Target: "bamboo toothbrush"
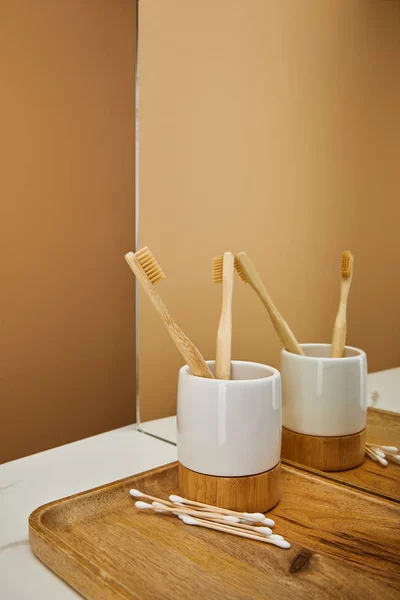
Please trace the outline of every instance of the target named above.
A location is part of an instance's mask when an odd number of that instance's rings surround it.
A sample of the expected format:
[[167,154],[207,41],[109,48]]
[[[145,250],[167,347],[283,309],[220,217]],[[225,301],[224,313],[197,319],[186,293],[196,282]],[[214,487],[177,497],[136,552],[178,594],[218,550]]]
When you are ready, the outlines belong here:
[[339,358],[344,356],[344,349],[346,342],[346,318],[347,302],[353,274],[353,257],[350,251],[348,250],[343,252],[341,262],[341,290],[339,307],[335,322],[332,339],[331,356],[333,358]]
[[273,303],[266,290],[261,278],[251,260],[245,252],[240,252],[235,259],[235,266],[241,278],[245,283],[249,283],[262,301],[268,312],[274,327],[285,349],[296,354],[305,355],[291,330]]
[[221,256],[213,258],[213,265],[212,278],[214,283],[222,283],[223,289],[222,310],[218,329],[217,338],[215,372],[216,379],[230,380],[231,376],[231,349],[232,327],[232,299],[233,287],[234,257],[231,252],[226,252]]
[[165,275],[149,249],[150,248],[144,247],[135,254],[130,252],[125,255],[126,261],[133,272],[142,285],[148,296],[167,327],[169,333],[175,344],[194,375],[207,378],[214,378],[212,373],[200,352],[178,326],[169,313],[154,285],[158,281],[166,277]]

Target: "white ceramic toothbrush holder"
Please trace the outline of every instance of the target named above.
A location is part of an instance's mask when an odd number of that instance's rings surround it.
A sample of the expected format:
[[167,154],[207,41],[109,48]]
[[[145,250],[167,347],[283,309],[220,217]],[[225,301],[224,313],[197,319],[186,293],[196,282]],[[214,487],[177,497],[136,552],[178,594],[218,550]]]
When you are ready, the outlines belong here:
[[[190,499],[237,510],[263,512],[277,503],[280,493],[280,462],[282,415],[281,410],[281,380],[279,372],[272,367],[252,362],[232,361],[231,380],[210,379],[194,376],[187,365],[179,371],[177,421],[177,441],[180,478],[180,494]],[[215,361],[208,361],[210,368],[214,372]]]
[[331,344],[300,344],[305,356],[283,350],[281,354],[281,366],[283,409],[283,438],[282,457],[324,470],[342,470],[356,466],[363,461],[365,452],[365,431],[367,415],[367,359],[364,351],[346,345],[343,358],[330,358]]

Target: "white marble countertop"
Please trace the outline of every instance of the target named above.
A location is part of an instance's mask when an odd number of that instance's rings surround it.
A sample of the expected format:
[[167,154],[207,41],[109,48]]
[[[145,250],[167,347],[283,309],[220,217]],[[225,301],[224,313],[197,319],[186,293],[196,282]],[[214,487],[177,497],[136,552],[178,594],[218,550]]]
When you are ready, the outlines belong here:
[[368,375],[368,393],[369,405],[379,409],[394,412],[400,412],[400,368],[393,368],[393,369],[376,372]]
[[[176,460],[176,446],[159,439],[163,437],[175,442],[175,416],[143,424],[142,428],[155,437],[137,431],[134,426],[128,426],[24,458],[0,465],[0,598],[7,600],[63,600],[80,597],[34,557],[30,549],[28,539],[28,516],[37,507],[48,502],[116,480]],[[381,409],[400,412],[400,368],[368,375],[369,404]]]
[[[28,538],[28,517],[33,510],[42,504],[147,470],[177,460],[176,446],[162,441],[137,431],[134,426],[128,426],[4,464],[0,466],[0,598],[6,600],[61,600],[80,597],[41,563],[30,550]],[[158,431],[162,434],[162,429],[154,422]]]

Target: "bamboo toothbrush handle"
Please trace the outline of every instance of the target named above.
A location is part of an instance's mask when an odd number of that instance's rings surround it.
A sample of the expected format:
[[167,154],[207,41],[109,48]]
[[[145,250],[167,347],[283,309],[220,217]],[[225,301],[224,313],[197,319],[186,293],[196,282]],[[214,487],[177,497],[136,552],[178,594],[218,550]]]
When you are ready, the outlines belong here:
[[232,302],[233,286],[234,264],[234,257],[232,253],[226,252],[223,256],[223,294],[222,309],[217,336],[215,375],[217,379],[229,380],[231,377],[231,349],[232,327]]
[[149,280],[138,261],[132,253],[125,257],[128,264],[135,275],[142,285],[152,303],[164,322],[170,335],[185,361],[189,366],[193,374],[200,377],[215,378],[200,352],[197,348],[178,326],[168,311],[155,287]]
[[296,338],[286,322],[277,310],[276,313],[272,310],[270,310],[269,313],[273,324],[277,333],[280,338],[284,348],[290,352],[295,354],[304,355],[304,353]]
[[170,316],[170,322],[167,326],[170,335],[184,359],[191,369],[193,375],[200,377],[210,378],[214,378],[214,376],[199,350],[187,336],[183,332],[172,318]]
[[285,349],[295,354],[304,355],[304,353],[293,333],[273,303],[267,292],[262,280],[253,264],[247,255],[241,253],[239,256],[243,266],[245,269],[249,284],[251,285],[263,303],[268,312],[274,327]]
[[339,307],[335,322],[332,339],[331,354],[331,358],[342,358],[344,354],[344,350],[346,343],[347,328],[346,321],[347,303],[349,288],[350,287],[349,282],[343,281],[341,284],[341,295]]
[[346,343],[346,339],[347,331],[345,319],[343,320],[338,313],[335,323],[332,340],[331,355],[332,358],[342,358],[344,354],[344,348]]

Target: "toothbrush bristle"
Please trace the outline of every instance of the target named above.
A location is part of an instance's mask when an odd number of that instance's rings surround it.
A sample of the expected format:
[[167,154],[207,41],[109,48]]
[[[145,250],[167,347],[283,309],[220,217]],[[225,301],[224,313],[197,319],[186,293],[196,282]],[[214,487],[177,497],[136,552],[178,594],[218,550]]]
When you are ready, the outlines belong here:
[[216,257],[213,258],[212,273],[212,279],[214,283],[222,283],[223,279],[223,255]]
[[135,254],[135,258],[137,259],[145,273],[149,279],[152,284],[154,284],[160,280],[164,279],[166,277],[159,264],[151,252],[148,247],[144,247]]
[[343,252],[342,256],[341,269],[341,273],[342,277],[347,279],[351,276],[352,272],[353,261],[353,257],[350,251],[348,250]]
[[237,256],[236,256],[234,260],[234,265],[241,279],[246,283],[248,282],[247,276]]

